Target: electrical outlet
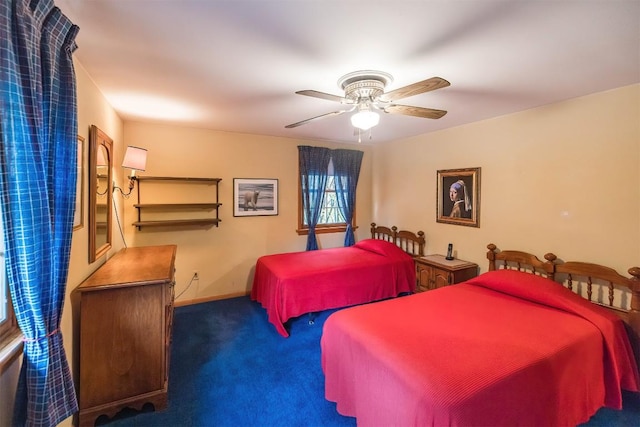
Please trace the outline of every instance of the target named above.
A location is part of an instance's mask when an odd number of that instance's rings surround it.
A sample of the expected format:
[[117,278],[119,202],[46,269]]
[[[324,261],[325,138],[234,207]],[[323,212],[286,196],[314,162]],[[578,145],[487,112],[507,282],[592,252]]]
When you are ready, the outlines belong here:
[[199,280],[199,273],[196,269],[193,273],[193,280]]

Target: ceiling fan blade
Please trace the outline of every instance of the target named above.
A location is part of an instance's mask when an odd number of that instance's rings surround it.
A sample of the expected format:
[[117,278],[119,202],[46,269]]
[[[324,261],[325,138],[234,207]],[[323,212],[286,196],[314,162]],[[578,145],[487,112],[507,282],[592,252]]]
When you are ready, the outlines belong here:
[[422,81],[403,87],[387,92],[380,96],[380,100],[387,102],[391,102],[400,99],[446,87],[450,85],[448,81],[439,77],[434,77],[429,79]]
[[448,111],[427,108],[411,106],[392,104],[393,105],[385,106],[383,110],[387,113],[408,115],[423,118],[438,119],[445,115]]
[[350,104],[354,103],[354,101],[343,97],[313,90],[301,90],[294,93],[298,94],[318,98],[336,102],[339,102],[343,104]]
[[294,128],[308,123],[314,121],[333,116],[339,115],[344,113],[348,111],[349,110],[339,110],[314,117],[304,120],[291,124],[285,126],[285,128]]

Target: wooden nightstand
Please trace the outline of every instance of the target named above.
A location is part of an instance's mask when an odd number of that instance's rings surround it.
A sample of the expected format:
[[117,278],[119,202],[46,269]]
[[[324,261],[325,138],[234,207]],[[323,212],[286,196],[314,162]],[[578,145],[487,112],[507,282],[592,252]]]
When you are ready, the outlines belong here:
[[458,259],[450,260],[446,260],[444,255],[427,255],[415,258],[416,274],[417,283],[416,292],[420,292],[439,288],[445,286],[462,282],[478,275],[478,265],[474,263]]

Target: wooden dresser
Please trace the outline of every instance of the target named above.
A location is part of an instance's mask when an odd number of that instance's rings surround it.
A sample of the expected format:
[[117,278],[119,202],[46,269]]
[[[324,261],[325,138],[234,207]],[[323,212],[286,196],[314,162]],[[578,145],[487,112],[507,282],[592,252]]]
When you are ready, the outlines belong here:
[[448,260],[442,255],[428,255],[415,258],[416,274],[417,283],[416,292],[420,292],[435,289],[467,280],[477,276],[478,272],[478,265],[471,262],[458,259]]
[[155,410],[165,409],[167,402],[168,376],[174,293],[174,265],[177,246],[171,245],[122,249],[75,289],[80,294],[80,339],[79,426],[93,426],[100,415],[112,417],[127,406],[139,410],[147,403],[153,403]]

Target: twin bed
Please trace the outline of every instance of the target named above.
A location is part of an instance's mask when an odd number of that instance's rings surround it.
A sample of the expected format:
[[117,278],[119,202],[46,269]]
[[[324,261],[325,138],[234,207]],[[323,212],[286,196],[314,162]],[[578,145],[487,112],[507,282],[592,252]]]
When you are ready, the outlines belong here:
[[415,291],[414,257],[424,255],[424,234],[371,225],[372,238],[361,241],[352,247],[265,256],[258,259],[251,296],[266,308],[269,320],[285,338],[287,320],[307,313],[356,305],[331,314],[324,324],[321,342],[321,361],[325,379],[325,399],[336,402],[338,413],[356,418],[360,426],[486,425],[497,426],[529,425],[572,426],[586,422],[600,407],[622,408],[622,390],[640,392],[640,268],[629,269],[630,279],[605,266],[581,262],[559,262],[555,255],[546,253],[544,261],[523,251],[498,251],[494,244],[488,245],[489,271],[467,282],[399,298],[391,298]]
[[268,319],[283,337],[289,336],[285,323],[290,319],[305,314],[381,300],[415,291],[415,269],[412,257],[424,255],[425,237],[422,231],[416,233],[391,227],[379,226],[373,223],[371,227],[371,238],[362,240],[350,247],[345,247],[262,256],[257,260],[251,294],[252,299],[259,302],[267,310]]
[[[601,407],[622,408],[622,390],[639,391],[638,361],[640,354],[640,268],[630,268],[631,280],[606,267],[580,262],[558,263],[554,254],[546,254],[545,261],[521,251],[497,251],[495,245],[488,245],[489,271],[469,281],[440,289],[333,312],[325,322],[321,341],[322,367],[325,374],[325,398],[336,403],[339,413],[357,418],[359,426],[484,425],[575,425],[585,422]],[[624,310],[616,309],[616,305],[628,306]],[[597,305],[587,299],[603,303]]]

